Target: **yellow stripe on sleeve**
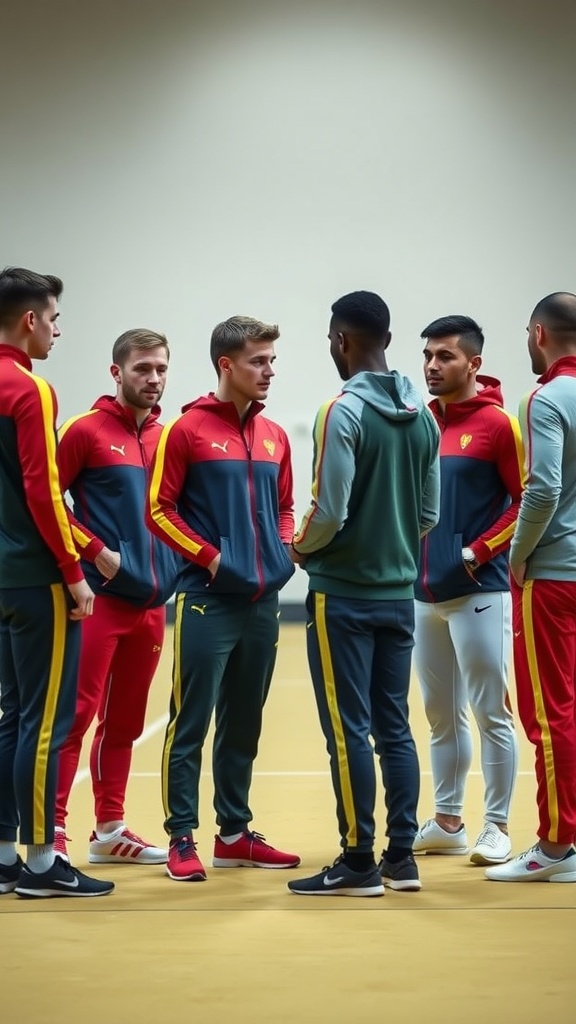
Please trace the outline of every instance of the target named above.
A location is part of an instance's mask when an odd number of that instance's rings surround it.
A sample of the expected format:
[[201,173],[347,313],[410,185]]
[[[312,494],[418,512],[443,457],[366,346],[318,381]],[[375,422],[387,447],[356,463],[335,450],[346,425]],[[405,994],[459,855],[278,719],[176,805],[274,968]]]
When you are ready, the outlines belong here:
[[23,367],[19,367],[34,383],[37,389],[41,406],[43,429],[43,437],[45,445],[48,489],[56,520],[65,550],[70,556],[73,561],[79,561],[79,555],[74,544],[68,518],[66,513],[64,499],[61,491],[56,452],[56,439],[53,422],[54,410],[51,390],[46,381],[27,370]]
[[174,525],[171,521],[163,512],[159,500],[160,487],[164,471],[166,446],[170,431],[180,416],[169,423],[163,428],[156,451],[154,467],[149,487],[149,507],[151,516],[155,523],[181,548],[195,556],[202,550],[202,546],[196,543]]

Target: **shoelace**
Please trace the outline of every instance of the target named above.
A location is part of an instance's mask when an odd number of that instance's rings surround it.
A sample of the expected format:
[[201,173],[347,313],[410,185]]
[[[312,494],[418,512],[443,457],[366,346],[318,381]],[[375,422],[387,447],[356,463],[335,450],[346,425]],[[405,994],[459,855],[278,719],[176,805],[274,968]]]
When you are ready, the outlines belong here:
[[331,865],[326,865],[322,868],[322,872],[331,870],[344,862],[344,854],[339,854]]
[[265,838],[263,835],[253,831],[247,830],[245,833],[246,837],[254,843],[261,845],[270,846],[266,842]]
[[183,860],[191,859],[195,858],[197,844],[189,837],[184,836],[175,844],[179,857]]
[[480,834],[476,845],[480,845],[483,844],[495,848],[498,843],[500,830],[495,831],[487,825],[486,825]]
[[121,835],[125,838],[138,844],[145,848],[151,845],[146,842],[140,837],[127,828],[122,830]]

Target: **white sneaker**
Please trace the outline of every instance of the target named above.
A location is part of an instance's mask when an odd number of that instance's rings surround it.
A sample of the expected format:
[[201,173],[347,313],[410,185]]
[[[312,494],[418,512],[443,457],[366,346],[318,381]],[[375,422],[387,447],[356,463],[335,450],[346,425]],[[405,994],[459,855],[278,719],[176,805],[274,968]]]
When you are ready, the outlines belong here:
[[482,865],[487,864],[503,864],[511,858],[512,846],[509,836],[500,830],[496,824],[491,822],[486,822],[473,847],[470,854],[471,863]]
[[501,866],[488,868],[485,873],[487,879],[497,881],[520,882],[546,881],[555,882],[576,882],[576,851],[573,847],[560,859],[553,859],[546,856],[537,844]]
[[413,845],[413,853],[419,853],[449,855],[462,855],[468,853],[468,841],[465,828],[462,824],[456,833],[448,832],[433,819],[428,819],[418,830]]
[[99,840],[95,832],[90,835],[89,857],[89,863],[162,864],[167,862],[168,853],[166,849],[158,848],[148,843],[135,834],[126,827],[122,827],[109,835],[106,840]]

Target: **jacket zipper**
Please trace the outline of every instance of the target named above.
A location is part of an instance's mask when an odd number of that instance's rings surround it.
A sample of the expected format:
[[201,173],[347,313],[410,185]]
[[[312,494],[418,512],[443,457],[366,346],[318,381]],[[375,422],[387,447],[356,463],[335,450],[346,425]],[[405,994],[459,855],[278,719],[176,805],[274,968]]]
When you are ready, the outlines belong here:
[[258,579],[258,589],[252,600],[257,601],[264,591],[264,575],[262,566],[261,553],[260,537],[257,517],[256,498],[254,479],[252,456],[252,450],[247,441],[243,426],[241,429],[242,436],[247,455],[248,463],[248,479],[253,528],[255,537],[255,543],[256,563]]
[[[150,607],[152,603],[155,599],[158,593],[158,580],[156,568],[154,541],[151,531],[147,530],[149,539],[150,561],[151,570],[154,590],[149,599],[143,607]],[[144,425],[140,428],[137,428],[137,438],[143,467],[145,471],[146,480],[148,484],[149,464],[145,447],[141,437],[141,430]]]

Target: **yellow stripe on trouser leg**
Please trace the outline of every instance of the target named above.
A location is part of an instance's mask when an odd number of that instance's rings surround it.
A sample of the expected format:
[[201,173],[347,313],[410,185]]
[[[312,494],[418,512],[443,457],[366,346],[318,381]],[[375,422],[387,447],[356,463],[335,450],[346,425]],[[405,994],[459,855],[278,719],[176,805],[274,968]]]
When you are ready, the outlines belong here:
[[536,718],[541,731],[541,737],[544,759],[544,763],[550,824],[550,833],[548,837],[550,842],[558,842],[559,815],[552,740],[550,728],[546,712],[537,658],[534,634],[532,605],[533,581],[529,581],[524,584],[522,599],[522,613],[530,680],[534,698]]
[[326,595],[319,593],[314,594],[315,619],[326,699],[336,746],[339,778],[344,810],[348,826],[346,838],[347,846],[356,847],[358,840],[357,822],[344,731],[336,694],[333,666],[326,624]]
[[53,605],[53,642],[45,704],[37,744],[34,769],[33,832],[34,844],[41,845],[46,844],[46,818],[45,814],[47,769],[54,722],[62,677],[66,639],[68,611],[64,588],[61,584],[52,584],[51,589]]
[[181,707],[181,641],[182,619],[186,593],[180,593],[177,597],[176,602],[174,633],[173,699],[174,705],[173,716],[168,725],[162,758],[162,796],[165,818],[171,817],[169,802],[168,782],[169,776],[169,763],[178,717]]

